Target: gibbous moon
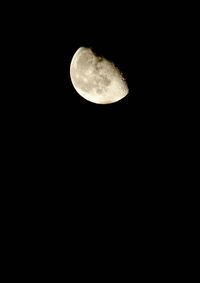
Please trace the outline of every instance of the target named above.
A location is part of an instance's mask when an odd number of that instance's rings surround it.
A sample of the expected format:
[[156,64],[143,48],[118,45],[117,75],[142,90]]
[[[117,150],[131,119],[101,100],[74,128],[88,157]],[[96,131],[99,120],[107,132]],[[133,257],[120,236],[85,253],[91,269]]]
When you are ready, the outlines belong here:
[[73,85],[76,91],[84,98],[89,101],[99,104],[107,104],[116,102],[120,100],[125,97],[128,93],[128,87],[126,82],[124,78],[119,70],[113,63],[102,57],[97,56],[90,48],[80,47],[75,53],[71,61],[70,68],[70,77]]

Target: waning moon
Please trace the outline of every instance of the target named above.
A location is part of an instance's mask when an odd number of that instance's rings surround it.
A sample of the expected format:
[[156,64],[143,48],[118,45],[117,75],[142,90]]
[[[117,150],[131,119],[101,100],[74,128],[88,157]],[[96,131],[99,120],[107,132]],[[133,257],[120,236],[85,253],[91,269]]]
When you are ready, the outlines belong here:
[[124,78],[117,67],[113,63],[102,57],[97,56],[90,48],[80,47],[75,53],[71,61],[70,68],[70,77],[73,85],[76,91],[85,99],[94,103],[101,104],[107,104],[119,101],[123,98],[128,94],[128,87],[126,82]]

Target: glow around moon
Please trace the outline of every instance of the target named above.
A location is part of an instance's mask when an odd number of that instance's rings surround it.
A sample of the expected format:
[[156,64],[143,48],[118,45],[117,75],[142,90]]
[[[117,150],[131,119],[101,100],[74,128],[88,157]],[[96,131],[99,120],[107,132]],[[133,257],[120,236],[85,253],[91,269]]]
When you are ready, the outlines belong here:
[[75,53],[72,59],[70,66],[70,75],[72,83],[76,91],[85,99],[94,103],[101,104],[107,104],[116,102],[120,100],[125,97],[128,93],[128,87],[126,82],[119,70],[113,63],[104,58],[97,56],[90,48],[80,47]]

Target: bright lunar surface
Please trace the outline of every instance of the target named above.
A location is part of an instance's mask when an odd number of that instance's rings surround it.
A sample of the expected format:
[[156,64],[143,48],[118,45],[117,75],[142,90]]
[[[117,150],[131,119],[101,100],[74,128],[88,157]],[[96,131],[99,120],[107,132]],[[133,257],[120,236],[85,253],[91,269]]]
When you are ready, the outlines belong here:
[[85,99],[94,103],[101,104],[107,104],[119,101],[123,98],[128,94],[128,87],[126,82],[119,70],[113,63],[102,57],[97,56],[90,48],[80,47],[75,53],[72,59],[70,66],[70,75],[72,83],[76,91]]

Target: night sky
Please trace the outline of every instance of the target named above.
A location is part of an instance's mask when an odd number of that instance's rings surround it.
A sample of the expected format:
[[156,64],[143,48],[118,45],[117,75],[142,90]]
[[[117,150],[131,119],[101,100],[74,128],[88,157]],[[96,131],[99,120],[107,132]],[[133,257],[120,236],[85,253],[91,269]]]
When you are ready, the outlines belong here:
[[[160,270],[159,265],[152,260],[152,255],[156,256],[160,265],[169,267],[169,262],[165,265],[160,258],[168,252],[170,256],[170,264],[182,236],[175,238],[175,232],[182,217],[184,223],[187,217],[182,214],[183,209],[177,209],[177,217],[174,212],[180,203],[187,208],[186,202],[182,201],[183,187],[180,182],[185,180],[180,162],[184,167],[185,149],[179,134],[180,128],[185,126],[179,111],[181,107],[180,100],[176,101],[173,80],[177,79],[176,63],[179,52],[175,42],[178,34],[172,24],[174,10],[153,2],[137,4],[117,1],[112,5],[108,2],[74,2],[63,4],[49,3],[45,6],[34,4],[22,4],[21,17],[14,11],[16,21],[10,21],[11,31],[6,33],[9,40],[8,56],[2,55],[10,63],[6,64],[11,74],[4,90],[6,102],[1,104],[3,116],[2,120],[5,131],[2,135],[4,143],[1,150],[5,156],[2,175],[5,179],[2,191],[8,194],[6,208],[3,212],[3,216],[11,212],[11,220],[6,221],[11,229],[9,246],[16,245],[20,251],[15,253],[14,265],[18,260],[18,254],[22,256],[33,269],[29,274],[35,274],[40,261],[45,275],[50,274],[48,260],[59,265],[57,276],[63,268],[66,277],[70,268],[66,260],[75,268],[73,275],[82,274],[75,261],[88,264],[84,272],[91,273],[94,265],[101,269],[105,262],[110,270],[111,255],[135,272],[131,256],[141,266],[140,279],[142,274],[150,274],[143,266],[142,260],[147,260],[147,265],[153,261],[153,270]],[[86,101],[75,90],[71,82],[69,72],[71,59],[80,46],[91,47],[97,53],[114,62],[122,72],[128,83],[129,93],[124,99],[110,105],[99,105]],[[27,255],[31,255],[35,264],[30,264]],[[21,241],[27,251],[23,257]],[[96,256],[103,259],[99,265],[95,260]],[[120,256],[120,245],[122,253],[126,252],[128,256]],[[91,265],[86,262],[86,256],[90,257]],[[19,236],[21,242],[12,239]],[[47,272],[44,268],[44,264],[48,265]],[[154,252],[157,245],[158,255]],[[103,274],[100,269],[96,274]],[[176,247],[173,251],[172,241]],[[6,202],[2,196],[2,204]],[[43,254],[48,256],[47,262]],[[168,270],[162,273],[168,274]]]

